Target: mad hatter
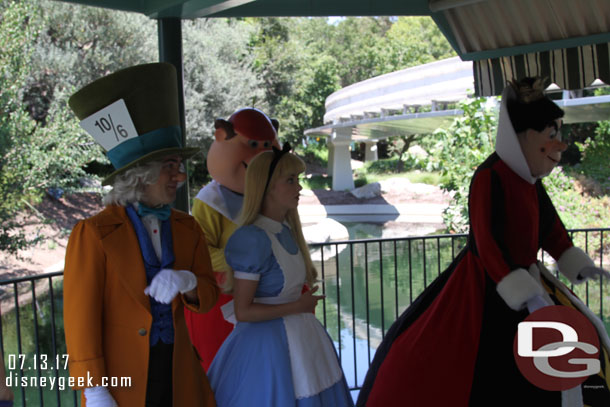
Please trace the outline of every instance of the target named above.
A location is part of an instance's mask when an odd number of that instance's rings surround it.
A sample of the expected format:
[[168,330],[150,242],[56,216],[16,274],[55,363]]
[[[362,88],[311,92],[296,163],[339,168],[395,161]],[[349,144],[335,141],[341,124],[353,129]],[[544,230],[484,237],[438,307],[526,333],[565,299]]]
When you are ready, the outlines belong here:
[[[103,183],[114,187],[104,199],[105,209],[98,214],[77,224],[72,231],[67,248],[64,278],[64,320],[70,375],[74,377],[93,377],[82,391],[82,406],[214,406],[215,401],[207,379],[190,342],[184,319],[183,308],[204,313],[216,303],[218,294],[205,239],[197,222],[188,214],[169,208],[186,177],[182,161],[196,153],[197,149],[182,147],[177,104],[178,98],[175,70],[171,64],[155,63],[127,68],[100,79],[86,86],[71,97],[69,103],[84,128],[104,147],[115,170]],[[104,387],[104,377],[131,377],[130,387]]]

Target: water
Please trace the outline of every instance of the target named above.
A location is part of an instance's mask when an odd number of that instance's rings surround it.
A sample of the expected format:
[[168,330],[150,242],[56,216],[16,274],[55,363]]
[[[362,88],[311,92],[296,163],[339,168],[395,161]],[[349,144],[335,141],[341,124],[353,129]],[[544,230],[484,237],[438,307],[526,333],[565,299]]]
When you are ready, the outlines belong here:
[[[465,238],[447,239],[426,239],[404,240],[333,245],[322,253],[319,249],[312,252],[312,259],[319,272],[326,298],[318,306],[316,314],[321,322],[325,325],[339,352],[345,374],[350,387],[360,387],[376,349],[393,322],[409,305],[451,262],[465,243]],[[350,233],[350,239],[365,239],[378,237],[384,230],[379,224],[346,224]]]
[[[322,252],[319,248],[312,250],[312,259],[318,269],[325,300],[320,302],[316,311],[318,318],[326,327],[339,353],[348,384],[352,389],[361,386],[370,362],[381,340],[393,322],[409,305],[451,262],[465,244],[465,237],[429,237],[413,239],[398,239],[391,241],[330,245]],[[46,279],[36,283],[36,307],[26,296],[31,290],[31,282],[20,283],[20,291],[26,290],[26,294],[20,294],[20,311],[18,316],[14,311],[6,312],[4,306],[1,320],[2,346],[6,362],[9,355],[23,355],[26,362],[24,370],[8,369],[7,374],[29,377],[37,376],[38,369],[33,366],[34,355],[46,355],[50,361],[66,352],[63,330],[62,278],[53,280],[53,299]],[[16,399],[15,405],[22,405],[24,398],[28,405],[54,405],[71,406],[78,405],[77,393],[67,388],[60,389],[57,380],[68,377],[68,371],[61,366],[56,370],[48,367],[39,372],[47,378],[46,386],[37,388],[18,386],[14,388]],[[350,239],[372,239],[382,236],[387,237],[388,229],[378,224],[346,223]],[[575,288],[588,291],[579,294],[581,298],[587,298],[592,309],[598,312],[604,294],[598,284],[589,284]],[[404,236],[415,229],[411,224],[400,224],[393,227],[393,234]],[[610,301],[603,301],[606,328],[610,330]],[[0,287],[4,293],[4,301],[13,299],[12,285]],[[52,378],[56,380],[54,388],[49,385]],[[352,395],[357,398],[357,390]]]
[[[7,384],[12,387],[15,398],[14,405],[45,406],[73,406],[80,405],[79,394],[69,388],[66,350],[63,323],[62,279],[57,278],[52,281],[53,288],[51,292],[47,279],[40,280],[35,284],[34,295],[36,301],[32,301],[31,296],[33,283],[19,283],[19,313],[12,309],[8,312],[4,311],[8,303],[3,301],[2,328],[2,349],[6,366]],[[14,287],[4,286],[4,295],[14,298]]]

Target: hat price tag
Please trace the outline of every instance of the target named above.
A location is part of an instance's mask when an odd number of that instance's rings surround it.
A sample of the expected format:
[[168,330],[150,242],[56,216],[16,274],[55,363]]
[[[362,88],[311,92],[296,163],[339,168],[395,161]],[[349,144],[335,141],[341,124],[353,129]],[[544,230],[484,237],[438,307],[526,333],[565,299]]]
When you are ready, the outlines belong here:
[[120,99],[86,118],[80,122],[81,127],[86,130],[107,152],[127,140],[132,138],[139,137],[123,99]]

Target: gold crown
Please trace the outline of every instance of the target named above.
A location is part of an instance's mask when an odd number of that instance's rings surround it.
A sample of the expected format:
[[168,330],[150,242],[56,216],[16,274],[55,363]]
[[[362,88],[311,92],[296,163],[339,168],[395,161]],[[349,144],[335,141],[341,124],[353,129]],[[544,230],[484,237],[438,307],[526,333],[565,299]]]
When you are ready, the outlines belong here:
[[544,90],[545,88],[544,84],[546,83],[547,79],[545,78],[535,77],[537,78],[525,78],[519,81],[512,79],[509,84],[514,88],[516,94],[519,101],[526,104],[545,98]]

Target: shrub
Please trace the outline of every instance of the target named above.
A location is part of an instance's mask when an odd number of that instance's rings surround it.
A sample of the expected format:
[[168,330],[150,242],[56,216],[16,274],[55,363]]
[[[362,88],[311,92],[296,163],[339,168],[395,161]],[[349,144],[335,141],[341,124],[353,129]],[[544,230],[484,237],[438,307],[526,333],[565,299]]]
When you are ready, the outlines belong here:
[[38,202],[47,190],[54,187],[68,190],[79,187],[79,178],[86,175],[83,168],[87,163],[97,159],[104,160],[99,147],[80,129],[76,120],[65,104],[69,91],[58,86],[53,87],[54,102],[50,103],[42,121],[35,121],[37,116],[26,110],[28,104],[23,104],[25,84],[30,73],[32,49],[41,28],[41,17],[37,8],[29,1],[14,2],[0,3],[2,14],[0,21],[0,94],[0,250],[15,253],[38,239],[29,240],[20,230],[15,215],[26,205]]
[[448,129],[438,129],[433,136],[438,140],[432,151],[430,161],[441,170],[441,186],[443,190],[453,193],[453,199],[450,205],[443,214],[443,219],[449,231],[458,232],[466,232],[468,228],[468,195],[470,181],[477,167],[494,151],[497,122],[497,116],[489,109],[485,108],[486,99],[478,98],[461,102],[459,108],[464,111],[463,116],[456,118]]
[[599,122],[594,136],[587,138],[584,143],[576,143],[582,155],[581,163],[575,166],[574,170],[578,173],[590,178],[594,180],[600,186],[599,194],[608,195],[610,192],[610,167],[608,164],[608,157],[610,157],[610,121]]
[[323,141],[316,141],[310,142],[304,147],[300,145],[296,148],[298,155],[302,157],[306,163],[311,163],[316,164],[323,167],[326,167],[328,162],[328,149],[326,145]]

